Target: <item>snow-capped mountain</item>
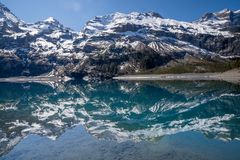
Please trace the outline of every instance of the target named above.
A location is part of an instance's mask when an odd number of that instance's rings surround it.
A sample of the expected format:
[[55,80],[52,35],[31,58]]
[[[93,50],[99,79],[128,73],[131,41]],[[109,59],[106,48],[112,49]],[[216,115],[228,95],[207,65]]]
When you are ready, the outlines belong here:
[[77,38],[75,42],[77,48],[87,54],[94,55],[94,60],[90,59],[91,62],[87,61],[88,65],[87,69],[83,72],[88,73],[101,73],[116,72],[115,74],[123,74],[135,72],[139,72],[161,66],[173,66],[184,63],[202,63],[202,59],[209,61],[222,61],[222,58],[227,58],[239,56],[239,37],[238,32],[233,32],[229,30],[222,30],[222,28],[218,28],[198,22],[182,22],[170,19],[165,19],[157,13],[138,13],[134,12],[129,14],[117,13],[109,15],[96,17],[85,25],[80,37]]
[[24,76],[45,74],[50,72],[54,75],[66,75],[76,77],[98,77],[109,78],[121,74],[140,72],[157,68],[176,66],[182,64],[192,64],[196,65],[194,71],[208,71],[207,67],[201,66],[202,62],[210,64],[217,62],[223,63],[227,61],[232,61],[228,58],[236,58],[240,56],[239,11],[224,10],[217,13],[209,13],[198,20],[192,23],[163,18],[160,14],[152,12],[144,13],[133,12],[128,14],[120,13],[116,13],[104,16],[98,16],[87,22],[84,28],[79,32],[75,32],[70,29],[65,27],[55,19],[51,17],[45,20],[30,24],[24,22],[18,19],[11,11],[1,4],[0,7],[0,25],[1,29],[0,34],[0,76],[3,77],[26,75]]
[[101,35],[101,33],[116,33],[129,34],[129,32],[135,32],[139,31],[141,34],[141,31],[147,30],[154,31],[162,31],[176,33],[185,33],[192,34],[204,34],[217,35],[230,36],[232,35],[227,32],[222,32],[205,25],[199,24],[190,23],[186,22],[182,22],[170,19],[165,19],[161,16],[156,13],[145,13],[143,14],[141,13],[134,12],[129,14],[117,13],[110,15],[98,17],[88,22],[86,26],[85,27],[84,31],[87,35],[89,33],[90,35],[95,34]]
[[[1,77],[17,76],[24,75],[38,75],[50,72],[53,70],[56,71],[56,67],[60,67],[61,66],[56,66],[54,62],[56,57],[59,59],[67,59],[71,58],[72,54],[75,53],[73,46],[73,40],[78,34],[72,30],[63,26],[60,22],[51,17],[45,20],[37,22],[33,24],[29,24],[22,21],[17,18],[11,11],[1,4],[0,9],[1,21],[0,28],[1,26],[0,39],[1,37],[0,46],[0,66],[1,68],[0,73]],[[7,67],[6,64],[10,64]]]
[[232,11],[228,9],[225,9],[219,12],[213,13],[207,13],[201,18],[197,21],[195,22],[198,24],[203,24],[209,26],[213,28],[225,30],[228,30],[234,27],[236,32],[238,28],[238,32],[239,32],[240,26],[240,10],[234,11]]
[[21,25],[24,23],[19,19],[6,7],[2,4],[0,2],[0,41],[1,39],[0,44],[1,46],[2,44],[5,39],[2,39],[6,36],[10,36],[14,34],[16,34],[21,31],[19,27],[19,25]]

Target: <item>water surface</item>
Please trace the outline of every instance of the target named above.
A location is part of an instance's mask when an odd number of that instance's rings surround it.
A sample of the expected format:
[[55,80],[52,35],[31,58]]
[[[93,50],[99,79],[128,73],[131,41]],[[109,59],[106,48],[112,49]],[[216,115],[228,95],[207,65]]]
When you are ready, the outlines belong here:
[[239,159],[240,139],[240,86],[224,82],[213,82],[209,81],[195,82],[174,81],[170,82],[131,82],[109,81],[100,83],[72,82],[64,84],[12,83],[0,83],[0,151],[1,159],[106,159],[218,159]]

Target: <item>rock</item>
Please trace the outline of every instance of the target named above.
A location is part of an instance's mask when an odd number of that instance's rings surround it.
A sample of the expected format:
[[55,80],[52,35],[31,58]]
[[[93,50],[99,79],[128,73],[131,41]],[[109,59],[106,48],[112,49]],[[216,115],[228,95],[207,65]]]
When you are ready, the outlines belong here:
[[[160,14],[152,12],[144,13],[133,12],[128,14],[116,13],[104,16],[99,16],[89,21],[81,31],[77,33],[70,29],[65,27],[58,21],[52,17],[29,25],[18,18],[6,7],[0,3],[0,77],[25,76],[36,76],[51,73],[57,76],[68,76],[78,78],[88,77],[90,79],[104,79],[119,75],[143,72],[161,67],[173,67],[180,64],[195,65],[195,62],[189,61],[187,57],[195,57],[191,59],[198,59],[198,64],[207,62],[212,63],[230,63],[231,59],[238,59],[240,56],[240,38],[239,33],[240,15],[240,11],[225,10],[214,13],[208,13],[198,20],[192,23],[179,21],[168,19],[164,19]],[[207,72],[208,70],[199,66],[195,67]]]

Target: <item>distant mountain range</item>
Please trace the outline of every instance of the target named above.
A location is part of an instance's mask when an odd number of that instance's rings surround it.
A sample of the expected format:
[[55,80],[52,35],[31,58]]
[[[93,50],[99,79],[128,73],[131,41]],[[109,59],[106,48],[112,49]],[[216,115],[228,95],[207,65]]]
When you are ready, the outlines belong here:
[[14,15],[7,7],[0,3],[0,77],[27,76],[35,76],[44,74],[50,76],[68,76],[78,78],[110,78],[117,75],[140,73],[190,72],[200,72],[221,71],[240,66],[239,60],[240,56],[240,10],[234,11],[226,9],[216,13],[207,13],[198,20],[191,22],[183,22],[170,19],[166,19],[157,13],[152,12],[144,13],[133,12],[128,14],[116,13],[104,16],[98,16],[87,22],[85,26],[80,32],[76,32],[70,29],[65,27],[55,19],[51,17],[45,20],[30,24],[24,22]]

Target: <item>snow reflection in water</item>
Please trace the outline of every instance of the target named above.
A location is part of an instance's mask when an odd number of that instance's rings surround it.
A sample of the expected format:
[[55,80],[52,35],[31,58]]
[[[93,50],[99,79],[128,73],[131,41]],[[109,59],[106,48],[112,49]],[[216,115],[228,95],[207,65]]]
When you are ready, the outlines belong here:
[[55,140],[69,128],[77,125],[82,124],[89,133],[99,139],[117,140],[117,142],[125,142],[129,140],[136,142],[157,140],[166,135],[171,135],[182,132],[194,131],[198,131],[209,138],[219,139],[225,141],[238,140],[240,136],[240,86],[221,82],[162,82],[148,83],[122,82],[110,81],[112,82],[95,83],[77,82],[73,82],[66,84],[58,84],[56,87],[32,83],[19,84],[9,83],[0,83],[0,153],[3,154],[10,150],[23,138],[30,134],[38,134]]

